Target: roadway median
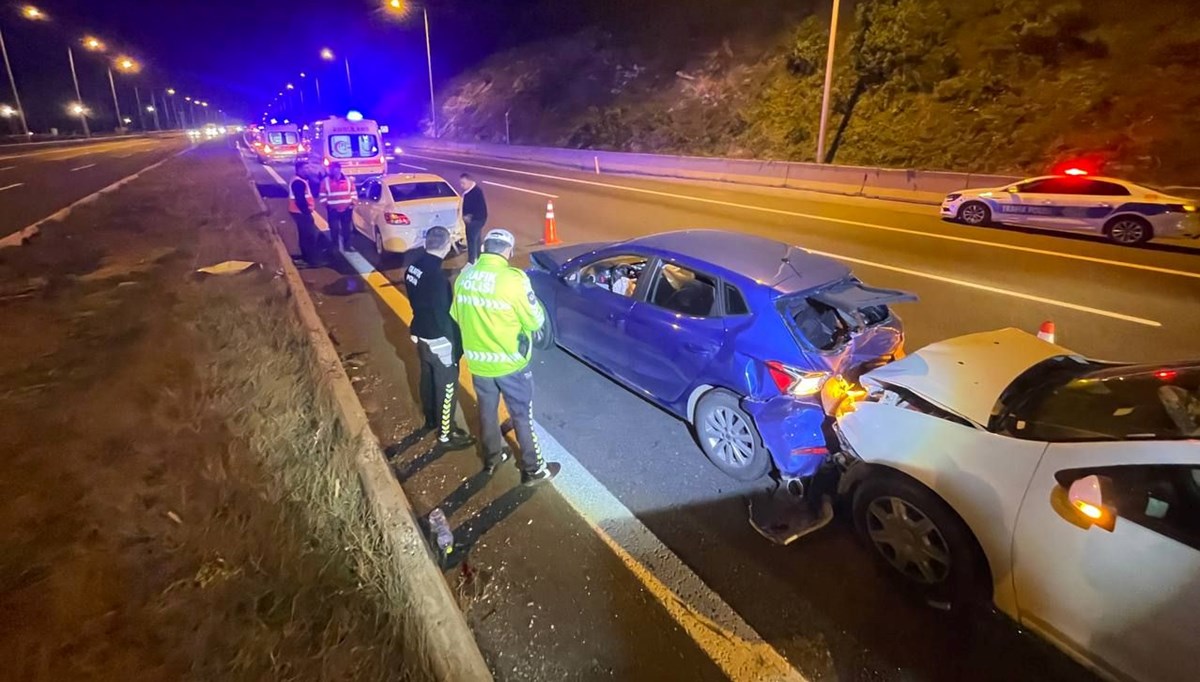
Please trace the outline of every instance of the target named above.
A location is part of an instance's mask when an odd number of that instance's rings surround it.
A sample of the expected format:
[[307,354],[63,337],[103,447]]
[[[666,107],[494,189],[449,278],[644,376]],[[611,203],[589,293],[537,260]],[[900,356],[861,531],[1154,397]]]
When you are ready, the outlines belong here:
[[[6,537],[0,571],[8,616],[26,625],[0,633],[0,654],[15,664],[17,679],[66,680],[97,672],[128,679],[163,678],[488,680],[491,676],[364,419],[327,333],[314,315],[287,256],[277,249],[241,165],[227,149],[205,145],[73,211],[33,244],[0,253],[0,300],[7,330],[0,345],[0,446],[10,470],[0,483],[0,522]],[[252,264],[238,274],[199,274],[200,267],[237,259]]]

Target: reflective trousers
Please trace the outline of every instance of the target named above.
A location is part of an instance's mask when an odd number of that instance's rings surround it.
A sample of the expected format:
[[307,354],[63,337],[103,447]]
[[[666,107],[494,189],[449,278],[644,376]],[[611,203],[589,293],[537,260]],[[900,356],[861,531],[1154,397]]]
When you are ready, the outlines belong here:
[[505,445],[499,420],[499,402],[502,395],[508,409],[521,451],[521,470],[527,473],[536,472],[543,464],[540,447],[533,429],[533,401],[534,384],[531,370],[527,367],[508,375],[492,378],[473,376],[473,382],[478,399],[484,454],[489,457],[500,453]]
[[418,338],[417,342],[420,365],[420,394],[426,425],[439,429],[439,437],[448,438],[455,426],[454,421],[456,389],[459,372],[457,363],[453,358],[453,348],[451,342],[444,338],[430,340]]

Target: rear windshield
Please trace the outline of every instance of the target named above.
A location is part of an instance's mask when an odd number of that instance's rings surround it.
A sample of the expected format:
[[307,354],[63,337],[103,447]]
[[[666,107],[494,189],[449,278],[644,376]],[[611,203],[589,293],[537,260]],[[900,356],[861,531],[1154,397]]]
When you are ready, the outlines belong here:
[[338,159],[359,158],[368,158],[378,156],[379,152],[378,138],[374,135],[368,134],[358,134],[354,135],[344,134],[336,134],[329,137],[329,148],[331,156]]
[[1000,427],[1015,436],[1033,440],[1056,442],[1109,440],[1159,440],[1200,438],[1200,367],[1113,367],[1054,358],[1027,370],[1014,384],[1020,383],[1024,399],[1014,399],[1013,409]]
[[269,132],[267,135],[267,139],[270,144],[278,145],[289,144],[296,144],[298,141],[297,133],[291,132]]
[[887,305],[866,306],[857,310],[857,315],[848,314],[812,297],[796,296],[784,299],[781,303],[783,313],[794,323],[793,327],[806,341],[819,350],[826,351],[837,350],[850,340],[852,335],[865,327],[877,325],[890,318],[891,312]]
[[412,183],[397,184],[389,186],[393,199],[397,202],[415,200],[443,198],[457,198],[456,194],[450,185],[444,182],[416,182]]

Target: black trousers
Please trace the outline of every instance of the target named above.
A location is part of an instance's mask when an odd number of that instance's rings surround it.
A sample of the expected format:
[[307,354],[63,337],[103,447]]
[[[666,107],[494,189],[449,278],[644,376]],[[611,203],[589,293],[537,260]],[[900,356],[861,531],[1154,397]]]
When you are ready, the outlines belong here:
[[430,340],[418,338],[417,342],[420,365],[420,396],[425,418],[425,424],[438,429],[440,437],[448,437],[454,429],[454,416],[456,405],[456,388],[459,374],[458,365],[453,356],[453,347],[450,341],[444,338]]
[[313,213],[290,213],[296,224],[301,257],[310,264],[315,264],[321,259],[320,236],[313,217]]
[[544,464],[537,438],[533,428],[533,396],[534,388],[532,371],[527,367],[508,375],[492,378],[473,376],[473,381],[478,401],[484,453],[488,457],[498,454],[502,450],[504,443],[499,416],[499,403],[502,396],[508,409],[521,451],[520,468],[526,473],[534,473]]
[[352,216],[352,209],[348,209],[341,211],[329,209],[327,213],[327,220],[329,224],[331,242],[335,248],[344,249],[350,245],[352,236],[354,230]]
[[481,252],[481,245],[485,221],[472,220],[466,222],[466,233],[468,248],[469,263],[473,263],[477,261]]

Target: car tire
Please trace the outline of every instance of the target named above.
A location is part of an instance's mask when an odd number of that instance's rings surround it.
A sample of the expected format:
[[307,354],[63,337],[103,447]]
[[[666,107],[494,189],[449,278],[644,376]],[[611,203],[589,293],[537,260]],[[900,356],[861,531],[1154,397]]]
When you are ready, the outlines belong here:
[[718,469],[735,480],[752,481],[764,476],[771,470],[772,460],[751,417],[741,407],[739,398],[728,390],[716,389],[704,395],[696,406],[693,421],[695,435],[704,454]]
[[383,267],[390,253],[385,249],[382,234],[377,225],[374,230],[374,231],[373,241],[376,253],[378,257],[380,267]]
[[533,334],[533,347],[538,350],[543,351],[548,350],[554,347],[556,343],[556,330],[553,315],[543,301],[542,306],[545,313],[545,319],[542,328]]
[[1143,244],[1153,239],[1153,229],[1150,223],[1142,218],[1134,216],[1119,216],[1109,221],[1105,226],[1104,233],[1108,240],[1118,245],[1131,246]]
[[960,206],[956,217],[959,222],[969,225],[976,226],[986,226],[992,224],[992,213],[990,207],[985,203],[978,201],[969,201]]
[[857,486],[852,499],[852,513],[856,530],[877,561],[894,576],[922,595],[928,604],[944,610],[964,610],[987,601],[990,591],[985,560],[974,535],[957,514],[933,492],[914,480],[900,474],[876,473]]

